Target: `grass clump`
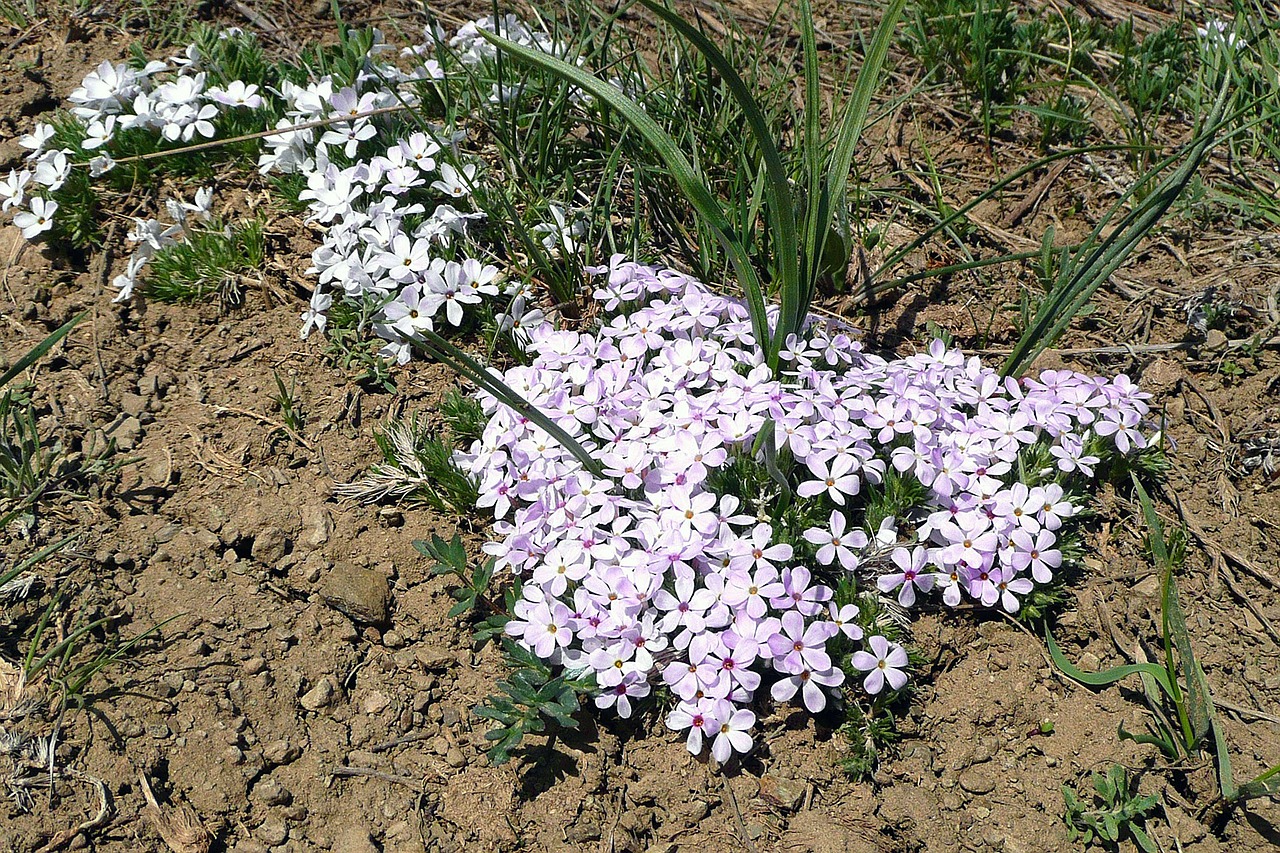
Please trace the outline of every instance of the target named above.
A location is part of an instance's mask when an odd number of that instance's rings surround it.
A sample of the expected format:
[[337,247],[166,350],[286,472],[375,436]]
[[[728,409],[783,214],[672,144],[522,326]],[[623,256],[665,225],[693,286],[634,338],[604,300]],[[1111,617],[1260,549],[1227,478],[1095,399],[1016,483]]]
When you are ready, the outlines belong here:
[[259,282],[265,260],[266,240],[262,221],[250,220],[240,224],[189,231],[184,241],[173,243],[159,250],[151,259],[142,290],[147,295],[165,302],[188,303],[198,301],[215,292],[226,304],[239,304],[242,300],[246,282],[255,279]]
[[456,438],[430,427],[426,419],[416,414],[409,418],[393,420],[382,430],[374,434],[385,461],[374,466],[364,479],[336,487],[339,494],[368,504],[388,500],[423,504],[439,511],[465,515],[474,511],[479,497],[478,484],[458,468],[454,460]]

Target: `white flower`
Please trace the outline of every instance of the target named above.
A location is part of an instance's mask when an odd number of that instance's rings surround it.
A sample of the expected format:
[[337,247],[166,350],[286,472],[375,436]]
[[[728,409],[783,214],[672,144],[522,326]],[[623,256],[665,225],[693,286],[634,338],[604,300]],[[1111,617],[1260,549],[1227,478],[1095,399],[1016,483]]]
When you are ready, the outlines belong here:
[[182,202],[181,206],[184,212],[192,214],[198,220],[203,223],[209,223],[213,217],[211,212],[212,194],[212,188],[206,187],[196,191],[193,203]]
[[306,340],[313,330],[323,332],[327,322],[327,317],[324,312],[332,306],[332,296],[323,293],[317,289],[311,296],[309,307],[301,316],[303,323],[301,330],[301,339]]
[[43,122],[37,124],[31,133],[23,136],[18,141],[20,146],[31,150],[28,159],[37,157],[44,152],[45,147],[54,135],[55,131],[52,125]]
[[91,122],[87,129],[87,134],[81,145],[87,150],[94,150],[108,143],[114,136],[117,119],[116,115],[107,115],[102,119]]
[[1231,30],[1231,26],[1228,22],[1221,20],[1213,20],[1207,22],[1204,27],[1197,27],[1196,31],[1198,36],[1211,42],[1224,42],[1230,48],[1243,49],[1248,46],[1244,39],[1237,37],[1236,33]]
[[534,225],[531,229],[534,233],[544,234],[542,242],[547,251],[556,252],[560,246],[566,253],[573,254],[577,252],[579,245],[577,240],[587,234],[586,223],[576,218],[571,224],[567,220],[562,208],[554,204],[549,206],[553,222]]
[[150,258],[150,254],[145,252],[137,252],[129,260],[125,273],[116,276],[111,284],[120,291],[112,301],[116,303],[127,301],[131,296],[139,274]]
[[247,84],[239,80],[233,80],[224,88],[212,87],[206,93],[211,100],[227,106],[254,109],[260,108],[263,103],[262,95],[257,94],[258,86],[254,84]]
[[441,179],[432,183],[432,188],[455,198],[467,197],[471,192],[477,168],[473,163],[464,165],[460,174],[451,164],[443,163],[440,167]]
[[67,157],[67,152],[63,150],[45,152],[36,163],[32,180],[52,191],[56,191],[62,186],[70,172],[71,167]]
[[25,189],[33,174],[28,170],[11,170],[8,176],[4,181],[0,181],[0,209],[7,211],[14,207],[21,206],[25,199]]
[[21,211],[13,217],[14,224],[22,230],[24,238],[31,240],[40,234],[52,228],[54,214],[58,208],[57,202],[39,197],[32,197],[29,211]]
[[116,166],[116,162],[109,155],[104,153],[97,156],[90,161],[89,166],[90,176],[96,178],[112,170]]

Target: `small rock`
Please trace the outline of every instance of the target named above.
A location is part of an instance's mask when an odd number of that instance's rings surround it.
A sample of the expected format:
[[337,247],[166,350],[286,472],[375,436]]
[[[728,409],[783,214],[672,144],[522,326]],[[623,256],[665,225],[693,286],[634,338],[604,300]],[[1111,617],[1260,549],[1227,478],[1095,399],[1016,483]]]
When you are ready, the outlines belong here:
[[301,509],[302,531],[299,541],[303,546],[313,549],[321,547],[328,542],[331,530],[331,523],[327,514],[322,506],[305,506]]
[[386,709],[391,704],[391,699],[384,693],[380,691],[374,690],[365,695],[361,702],[361,706],[364,713],[372,715],[377,714]]
[[589,819],[577,820],[566,828],[566,838],[571,843],[580,845],[589,842],[599,840],[602,836],[601,827],[597,822]]
[[467,764],[465,756],[461,750],[456,747],[449,748],[445,755],[444,760],[451,768],[458,769],[463,767]]
[[991,793],[996,788],[996,781],[991,770],[986,764],[973,766],[960,773],[958,779],[960,787],[971,794],[979,795]]
[[356,622],[382,626],[388,622],[390,613],[390,592],[387,578],[379,572],[347,565],[339,565],[329,572],[323,582],[320,592],[325,602]]
[[1228,340],[1227,336],[1220,330],[1216,329],[1212,329],[1207,332],[1205,343],[1205,348],[1211,350],[1225,349]]
[[252,796],[258,801],[268,806],[281,806],[288,805],[292,800],[292,793],[278,781],[270,776],[266,776],[254,786]]
[[121,395],[121,399],[120,406],[122,411],[131,416],[139,416],[147,410],[147,400],[143,397],[137,394],[126,392]]
[[256,830],[257,837],[264,843],[271,847],[282,844],[287,840],[289,832],[287,824],[283,821],[274,817],[268,817]]
[[452,727],[458,725],[462,719],[461,711],[454,705],[444,705],[441,711],[441,721],[443,725]]
[[300,703],[303,708],[309,711],[317,711],[330,705],[335,699],[338,694],[338,686],[332,676],[325,676],[300,698]]
[[138,393],[145,397],[151,397],[158,396],[161,390],[161,384],[159,376],[155,374],[147,374],[140,378],[137,383]]
[[108,435],[115,440],[116,449],[122,451],[129,451],[135,449],[140,441],[142,433],[142,424],[136,416],[127,416],[120,420],[113,428],[109,428]]
[[1161,581],[1155,574],[1151,574],[1133,587],[1132,591],[1140,596],[1153,598],[1159,595],[1161,590]]
[[269,763],[277,766],[289,764],[301,757],[301,749],[287,740],[282,739],[266,744],[263,748],[263,758]]
[[249,675],[258,675],[267,669],[267,663],[263,657],[259,656],[254,656],[247,659],[243,664],[243,670]]
[[1094,653],[1086,651],[1080,655],[1078,662],[1078,667],[1086,672],[1096,672],[1100,669],[1101,665],[1100,659]]
[[759,779],[759,797],[771,804],[792,811],[798,810],[805,794],[805,785],[799,781],[770,774],[766,774]]
[[457,662],[454,654],[447,650],[429,647],[422,647],[415,650],[415,656],[420,666],[426,671],[444,671]]
[[259,531],[254,538],[251,550],[251,555],[254,560],[265,565],[273,565],[279,562],[285,555],[287,548],[287,541],[285,533],[279,527],[265,527]]

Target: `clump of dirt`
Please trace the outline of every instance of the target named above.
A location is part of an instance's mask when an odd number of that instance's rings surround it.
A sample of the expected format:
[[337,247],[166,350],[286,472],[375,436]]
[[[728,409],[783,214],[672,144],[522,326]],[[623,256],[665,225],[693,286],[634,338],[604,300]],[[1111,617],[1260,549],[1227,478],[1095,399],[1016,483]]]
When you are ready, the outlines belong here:
[[[69,452],[93,455],[113,440],[120,469],[88,501],[64,497],[38,521],[35,543],[79,535],[66,572],[82,606],[113,615],[122,637],[162,626],[160,636],[94,678],[80,710],[61,719],[57,762],[105,785],[112,807],[104,823],[69,835],[98,808],[91,789],[63,782],[27,810],[0,805],[0,850],[36,851],[59,838],[72,850],[164,849],[138,775],[148,779],[165,814],[182,807],[231,851],[682,850],[1069,850],[1060,790],[1117,761],[1134,769],[1140,791],[1162,795],[1162,812],[1147,826],[1170,850],[1259,850],[1277,842],[1280,808],[1263,800],[1211,827],[1202,822],[1213,779],[1207,764],[1175,785],[1148,748],[1117,739],[1116,729],[1143,730],[1143,708],[1130,685],[1094,692],[1064,680],[1048,662],[1043,641],[1008,621],[942,611],[917,622],[916,639],[929,662],[897,750],[870,782],[854,783],[839,770],[844,736],[785,705],[761,721],[758,747],[741,766],[724,771],[691,756],[654,713],[631,722],[584,714],[581,731],[537,739],[506,767],[487,764],[484,723],[472,714],[505,672],[495,647],[472,648],[469,627],[446,615],[453,601],[411,540],[456,532],[460,520],[422,509],[365,507],[333,498],[332,484],[356,479],[377,458],[371,432],[389,413],[431,408],[451,380],[440,367],[415,363],[397,373],[398,394],[367,392],[322,358],[322,341],[297,341],[297,307],[251,290],[240,307],[112,304],[106,287],[115,261],[98,255],[83,269],[29,245],[11,227],[4,232],[2,351],[10,361],[81,310],[91,315],[42,366],[36,384],[45,427],[64,436]],[[1280,761],[1275,710],[1280,704],[1279,491],[1248,442],[1278,429],[1280,362],[1273,350],[1259,348],[1243,376],[1220,368],[1237,350],[1189,340],[1180,302],[1202,290],[1207,271],[1232,269],[1237,291],[1264,310],[1276,263],[1240,259],[1245,236],[1201,237],[1191,254],[1154,250],[1125,271],[1125,283],[1101,294],[1095,317],[1049,360],[1103,373],[1125,371],[1151,391],[1166,420],[1172,463],[1167,490],[1190,531],[1191,555],[1180,584],[1196,649],[1218,701],[1239,777]],[[1065,649],[1086,669],[1126,662],[1138,640],[1155,647],[1160,585],[1143,554],[1134,509],[1110,491],[1097,500],[1094,542],[1056,630]],[[14,39],[0,56],[0,130],[11,140],[35,116],[56,106],[94,63],[124,56],[119,38],[89,26],[78,42],[50,24]],[[1068,169],[1022,226],[1033,235],[1090,191],[1088,174]],[[932,318],[965,334],[969,294],[932,293],[910,327]],[[295,386],[307,427],[295,438],[279,423],[275,374]],[[10,559],[30,545],[12,538],[3,545]],[[15,160],[19,149],[7,141],[0,159]],[[283,260],[298,277],[305,259]],[[306,246],[301,225],[287,237]]]

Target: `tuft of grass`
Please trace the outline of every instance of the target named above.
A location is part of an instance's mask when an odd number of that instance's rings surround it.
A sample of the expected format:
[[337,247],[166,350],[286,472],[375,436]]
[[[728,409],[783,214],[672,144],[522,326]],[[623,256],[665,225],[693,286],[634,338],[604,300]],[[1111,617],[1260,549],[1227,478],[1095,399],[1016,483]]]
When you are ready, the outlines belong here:
[[187,232],[185,240],[166,247],[157,252],[148,266],[141,288],[145,295],[168,302],[195,302],[212,293],[217,293],[226,304],[239,304],[242,299],[245,281],[259,274],[265,261],[265,236],[262,222],[250,219],[242,224]]
[[1185,554],[1180,534],[1166,535],[1156,507],[1136,476],[1131,479],[1148,529],[1148,544],[1156,567],[1162,578],[1161,611],[1162,661],[1158,664],[1143,661],[1089,674],[1072,665],[1060,649],[1049,630],[1045,633],[1051,660],[1065,675],[1083,684],[1096,687],[1106,686],[1137,674],[1141,680],[1144,699],[1150,713],[1146,733],[1132,733],[1119,726],[1119,738],[1157,747],[1165,758],[1176,765],[1197,759],[1204,750],[1214,750],[1219,788],[1215,800],[1204,808],[1221,812],[1255,798],[1280,796],[1280,763],[1238,786],[1232,774],[1229,749],[1215,711],[1211,690],[1193,651],[1174,576]]
[[464,515],[474,512],[479,495],[477,483],[459,469],[453,459],[455,451],[453,443],[428,426],[427,421],[415,414],[408,419],[392,420],[384,430],[375,433],[375,439],[384,457],[384,462],[374,466],[365,478],[351,483],[338,485],[335,490],[338,494],[367,503],[391,500],[425,504],[439,511]]

